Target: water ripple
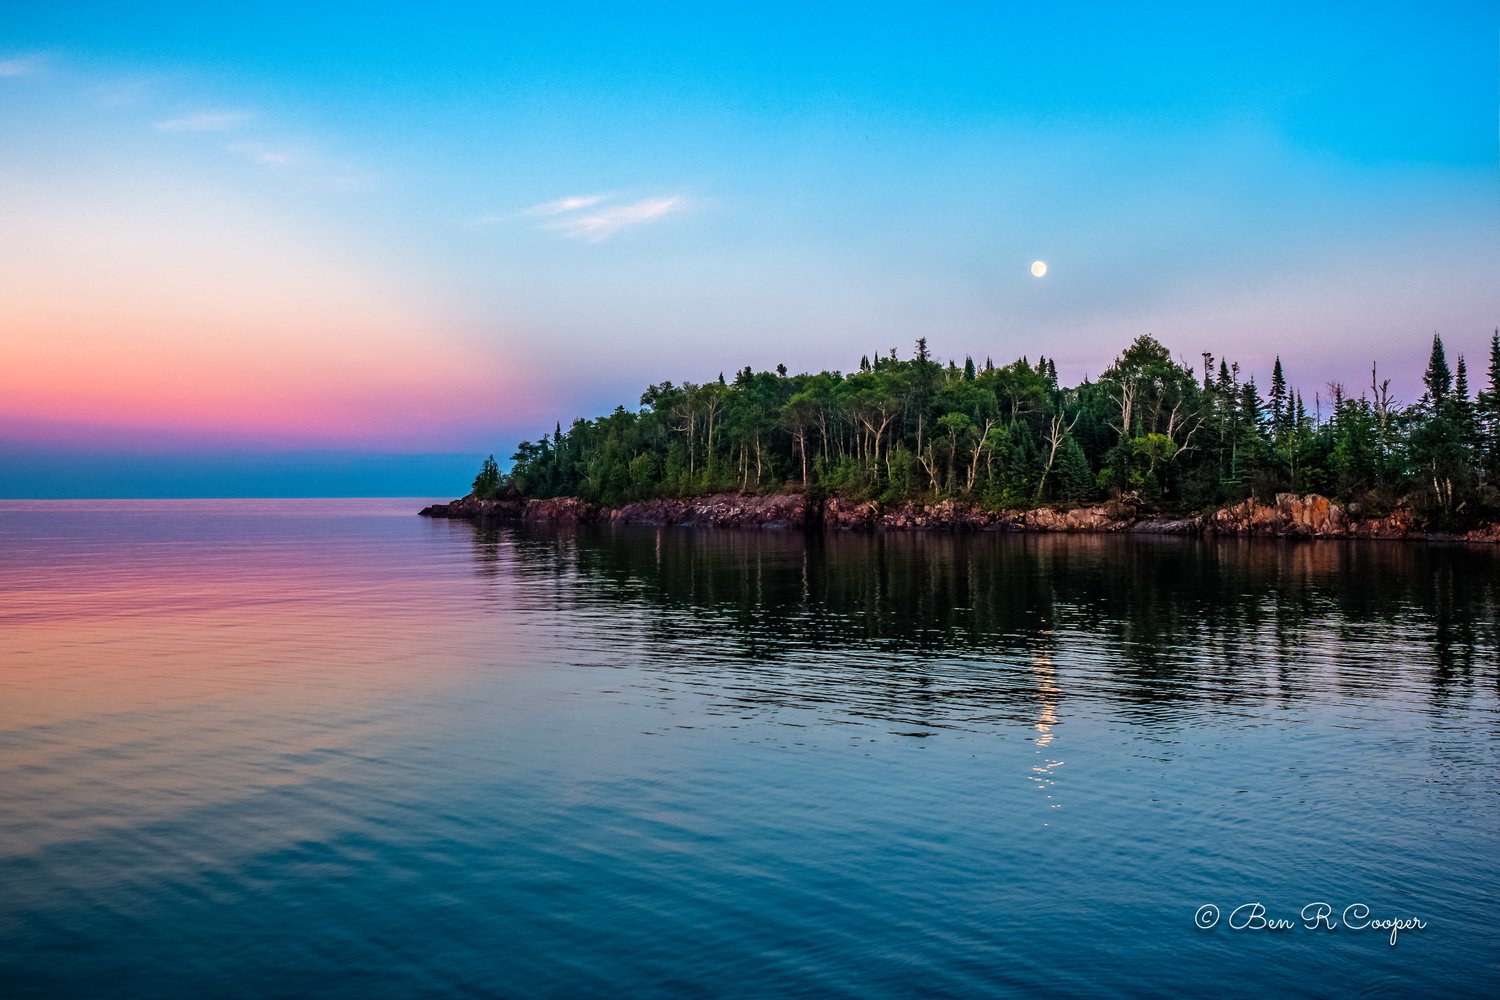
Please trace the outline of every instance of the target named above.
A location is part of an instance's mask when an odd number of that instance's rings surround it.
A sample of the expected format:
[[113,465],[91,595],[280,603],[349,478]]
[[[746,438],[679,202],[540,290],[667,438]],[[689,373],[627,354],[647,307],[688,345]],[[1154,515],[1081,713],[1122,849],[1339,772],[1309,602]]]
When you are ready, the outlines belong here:
[[[1082,537],[833,536],[669,530],[495,530],[412,517],[415,501],[0,503],[0,991],[9,996],[885,996],[1214,992],[1243,997],[1338,981],[1353,992],[1488,994],[1500,987],[1492,901],[1500,882],[1500,643],[1495,552],[1459,548]],[[1194,909],[1260,900],[1278,913],[1324,898],[1427,917],[1431,926],[1391,947],[1378,935],[1197,931]]]

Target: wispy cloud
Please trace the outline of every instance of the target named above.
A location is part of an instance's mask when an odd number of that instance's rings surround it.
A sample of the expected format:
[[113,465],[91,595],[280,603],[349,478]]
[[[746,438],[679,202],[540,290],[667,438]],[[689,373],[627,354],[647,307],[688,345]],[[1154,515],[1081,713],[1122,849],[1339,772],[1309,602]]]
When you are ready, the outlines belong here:
[[534,216],[554,215],[576,211],[591,207],[604,201],[611,196],[605,194],[591,194],[565,197],[527,208],[522,214]]
[[0,58],[0,78],[14,78],[34,75],[40,72],[45,64],[45,59],[39,55],[19,55]]
[[595,243],[606,240],[627,228],[656,220],[687,207],[689,199],[680,195],[655,197],[617,205],[606,205],[615,195],[605,193],[561,197],[516,212],[485,214],[471,218],[465,225],[472,227],[485,227],[530,218],[541,219],[540,228]]
[[154,126],[157,130],[171,132],[212,132],[232,130],[247,122],[252,116],[249,112],[241,110],[203,110],[156,122]]
[[594,244],[610,238],[627,228],[655,221],[685,207],[687,199],[676,195],[648,199],[584,214],[571,214],[548,223],[545,228],[556,230],[570,237],[583,239]]

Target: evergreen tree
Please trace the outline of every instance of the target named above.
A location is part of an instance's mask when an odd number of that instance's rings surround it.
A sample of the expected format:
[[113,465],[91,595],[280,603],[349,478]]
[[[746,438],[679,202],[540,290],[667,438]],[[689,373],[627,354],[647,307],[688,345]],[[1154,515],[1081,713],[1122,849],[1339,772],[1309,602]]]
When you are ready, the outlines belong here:
[[1427,390],[1427,394],[1434,406],[1440,406],[1450,395],[1452,388],[1452,377],[1440,337],[1435,332],[1428,366],[1424,374],[1424,384]]
[[[1474,400],[1470,398],[1466,363],[1464,357],[1459,355],[1455,369],[1453,394],[1449,402],[1449,415],[1454,424],[1464,463],[1477,471],[1482,477],[1483,441],[1479,426],[1478,415]],[[1470,480],[1466,475],[1465,482]]]
[[1480,393],[1477,410],[1480,439],[1480,457],[1483,476],[1486,482],[1493,486],[1500,486],[1500,329],[1492,337],[1488,375],[1488,388]]
[[1083,449],[1075,438],[1070,435],[1062,447],[1057,463],[1056,479],[1058,496],[1067,502],[1082,502],[1092,499],[1096,494],[1095,477]]
[[1430,516],[1438,526],[1447,529],[1459,526],[1461,510],[1474,483],[1461,415],[1462,406],[1454,393],[1453,377],[1440,338],[1435,333],[1428,365],[1424,375],[1425,394],[1415,411],[1407,416],[1411,428],[1408,442],[1412,462],[1418,475],[1419,487]]
[[1270,410],[1272,437],[1279,444],[1284,439],[1287,421],[1288,397],[1288,389],[1279,355],[1275,358],[1268,401]]
[[482,500],[491,500],[495,498],[501,482],[501,474],[493,453],[484,460],[480,471],[473,481],[472,488],[473,495]]
[[1237,483],[1245,483],[1251,477],[1265,468],[1269,450],[1263,427],[1264,415],[1263,405],[1253,377],[1240,387],[1236,410],[1234,438],[1234,458],[1231,478]]

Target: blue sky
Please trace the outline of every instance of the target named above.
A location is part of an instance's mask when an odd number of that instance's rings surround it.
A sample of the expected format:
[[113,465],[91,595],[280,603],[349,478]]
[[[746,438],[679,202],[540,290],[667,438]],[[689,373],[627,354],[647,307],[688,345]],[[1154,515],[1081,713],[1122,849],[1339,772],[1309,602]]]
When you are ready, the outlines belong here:
[[[1099,372],[1136,334],[1152,332],[1187,359],[1209,349],[1265,375],[1276,352],[1308,395],[1334,378],[1359,386],[1375,359],[1411,397],[1432,332],[1477,363],[1500,316],[1496,61],[1500,18],[1493,4],[1373,4],[1321,10],[1302,5],[954,5],[935,12],[865,3],[810,11],[794,5],[454,6],[437,13],[373,4],[205,6],[17,3],[0,20],[0,204],[14,224],[0,255],[0,336],[14,361],[0,378],[1,495],[67,490],[59,476],[102,450],[140,456],[137,492],[188,490],[205,454],[335,454],[391,457],[390,493],[461,492],[463,481],[412,489],[414,472],[498,452],[572,417],[634,403],[645,383],[705,379],[738,367],[851,368],[862,354],[928,338],[939,356],[1054,356],[1066,382]],[[329,492],[291,456],[265,490]],[[1042,281],[1026,270],[1039,257],[1051,267]]]

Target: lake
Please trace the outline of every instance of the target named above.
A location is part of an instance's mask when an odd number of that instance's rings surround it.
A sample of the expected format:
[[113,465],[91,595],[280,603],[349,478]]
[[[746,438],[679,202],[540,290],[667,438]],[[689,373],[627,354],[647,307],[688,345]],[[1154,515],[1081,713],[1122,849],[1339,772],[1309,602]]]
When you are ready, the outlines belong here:
[[1263,542],[1105,536],[827,535],[729,530],[484,528],[413,516],[425,500],[0,502],[0,996],[19,997],[537,996],[868,997],[1032,995],[1500,995],[1500,551],[1379,542]]

